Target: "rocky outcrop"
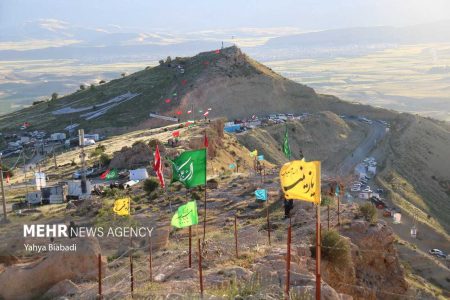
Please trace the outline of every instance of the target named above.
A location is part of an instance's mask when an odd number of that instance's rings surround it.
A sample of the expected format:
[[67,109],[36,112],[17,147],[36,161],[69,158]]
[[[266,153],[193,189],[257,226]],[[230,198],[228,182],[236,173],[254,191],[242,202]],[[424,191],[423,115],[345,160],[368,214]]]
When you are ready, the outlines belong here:
[[404,277],[403,269],[400,264],[394,244],[395,237],[391,228],[381,219],[377,224],[372,225],[365,221],[360,220],[356,220],[340,232],[351,240],[351,244],[353,265],[344,266],[344,269],[338,269],[331,264],[324,261],[322,267],[323,279],[340,292],[352,295],[356,299],[392,299],[396,298],[395,294],[404,295],[408,289],[408,285]]
[[[56,284],[67,279],[73,281],[96,280],[98,272],[98,253],[100,253],[100,247],[97,239],[83,238],[85,239],[74,239],[69,242],[77,244],[77,251],[73,252],[50,252],[44,258],[37,262],[31,264],[21,265],[16,265],[6,268],[0,275],[0,299],[32,299],[40,297]],[[102,264],[105,268],[106,259]]]
[[152,152],[147,144],[143,142],[139,142],[134,144],[130,147],[123,147],[119,152],[115,152],[109,166],[110,168],[127,169],[132,169],[141,166],[147,165],[149,161],[152,156]]

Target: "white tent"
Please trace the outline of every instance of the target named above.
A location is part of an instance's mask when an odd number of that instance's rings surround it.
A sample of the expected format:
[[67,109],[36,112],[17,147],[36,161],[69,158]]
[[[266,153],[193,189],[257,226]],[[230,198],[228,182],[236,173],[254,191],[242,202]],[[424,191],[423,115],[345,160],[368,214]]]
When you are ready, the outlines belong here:
[[37,190],[39,190],[43,187],[46,187],[46,178],[45,173],[41,172],[36,172],[35,174],[35,178],[36,186]]
[[130,174],[129,176],[130,180],[143,180],[148,178],[149,176],[146,169],[145,168],[141,168],[141,169],[130,170]]
[[401,214],[399,213],[394,213],[393,218],[393,223],[396,224],[400,224],[401,222]]

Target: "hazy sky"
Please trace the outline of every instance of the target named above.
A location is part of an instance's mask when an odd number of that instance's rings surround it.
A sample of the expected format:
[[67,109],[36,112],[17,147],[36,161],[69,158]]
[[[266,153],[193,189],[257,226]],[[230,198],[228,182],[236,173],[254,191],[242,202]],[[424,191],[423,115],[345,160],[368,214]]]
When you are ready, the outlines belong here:
[[202,0],[170,0],[166,1],[146,0],[0,0],[0,27],[18,26],[27,21],[48,18],[63,20],[75,25],[91,27],[98,27],[114,24],[126,27],[132,27],[145,30],[152,29],[164,29],[173,31],[194,30],[204,30],[222,28],[253,27],[295,27],[305,30],[311,30],[361,26],[386,25],[406,25],[432,22],[450,18],[450,0]]

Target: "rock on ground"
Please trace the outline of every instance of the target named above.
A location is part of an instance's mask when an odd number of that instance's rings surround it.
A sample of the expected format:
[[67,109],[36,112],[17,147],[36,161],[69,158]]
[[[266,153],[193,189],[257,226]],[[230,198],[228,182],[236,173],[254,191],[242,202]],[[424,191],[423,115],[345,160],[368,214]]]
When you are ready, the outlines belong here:
[[[77,252],[50,252],[39,262],[27,265],[13,266],[6,268],[4,272],[0,274],[0,298],[9,299],[32,299],[40,297],[49,289],[56,284],[67,279],[75,281],[92,280],[96,280],[98,272],[98,253],[100,253],[100,247],[97,239],[88,238],[82,239],[72,239],[70,243],[77,243]],[[105,269],[106,261],[104,257],[103,265]]]

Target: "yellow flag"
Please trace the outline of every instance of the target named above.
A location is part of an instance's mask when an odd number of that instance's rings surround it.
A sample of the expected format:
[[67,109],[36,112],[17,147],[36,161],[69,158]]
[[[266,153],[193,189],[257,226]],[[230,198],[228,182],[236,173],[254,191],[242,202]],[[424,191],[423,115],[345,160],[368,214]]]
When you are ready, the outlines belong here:
[[258,151],[255,149],[254,151],[250,152],[250,156],[252,157],[256,157],[258,155]]
[[115,200],[113,210],[116,214],[122,216],[131,214],[130,213],[130,198],[121,198],[123,199],[119,199]]
[[280,176],[281,186],[286,199],[293,199],[306,201],[320,204],[321,199],[320,172],[320,161],[305,162],[304,160],[295,160],[287,163],[283,165],[280,171]]

